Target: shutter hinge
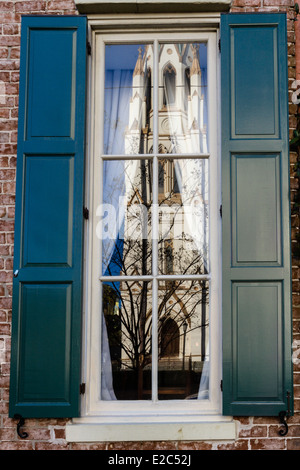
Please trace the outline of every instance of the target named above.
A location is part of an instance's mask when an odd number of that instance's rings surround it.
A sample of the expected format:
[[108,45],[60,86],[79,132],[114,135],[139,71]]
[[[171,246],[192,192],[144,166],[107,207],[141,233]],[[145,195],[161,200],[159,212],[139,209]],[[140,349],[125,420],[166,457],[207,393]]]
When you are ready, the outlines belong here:
[[83,215],[86,220],[89,219],[89,210],[85,207],[83,207]]
[[223,380],[221,380],[220,384],[220,388],[223,393]]
[[279,434],[280,436],[284,436],[287,435],[288,431],[287,418],[291,415],[290,404],[291,393],[288,390],[287,392],[287,411],[283,411],[279,412],[279,416],[280,424],[284,427],[279,430]]
[[222,218],[222,203],[220,206],[219,212],[220,210],[220,215]]
[[91,43],[89,42],[87,42],[87,51],[88,55],[91,55]]
[[21,431],[21,426],[22,428],[25,424],[25,421],[23,417],[21,415],[17,414],[16,413],[13,417],[14,419],[18,419],[19,421],[17,425],[17,433],[20,438],[24,439],[28,437],[28,434],[25,432]]
[[85,383],[81,383],[80,386],[80,393],[81,395],[85,394],[86,385]]
[[220,53],[221,51],[221,39],[219,39],[218,42],[218,46]]

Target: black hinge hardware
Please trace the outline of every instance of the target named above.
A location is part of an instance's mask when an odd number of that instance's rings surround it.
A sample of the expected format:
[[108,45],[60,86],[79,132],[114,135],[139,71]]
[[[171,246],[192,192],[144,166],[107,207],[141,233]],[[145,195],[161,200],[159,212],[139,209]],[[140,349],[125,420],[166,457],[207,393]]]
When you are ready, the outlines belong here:
[[85,383],[81,383],[80,386],[80,394],[83,394],[81,395],[85,394],[86,383],[85,385]]
[[87,42],[87,51],[88,55],[91,55],[91,46],[90,42]]
[[280,425],[281,423],[284,427],[284,428],[279,430],[279,435],[284,436],[288,433],[288,426],[286,421],[286,417],[287,413],[286,411],[282,411],[278,413],[280,414],[279,415]]
[[291,411],[290,410],[290,399],[291,395],[289,391],[287,391],[287,411],[283,411],[279,412],[279,416],[280,424],[282,424],[284,428],[279,430],[279,435],[283,436],[287,435],[288,431],[288,426],[286,420],[290,415]]
[[219,39],[218,42],[218,46],[220,53],[221,51],[221,39]]
[[223,380],[221,380],[220,384],[220,388],[223,393]]
[[25,423],[25,422],[24,418],[20,415],[19,414],[15,414],[14,417],[14,419],[18,419],[20,421],[17,424],[17,433],[20,438],[24,439],[28,437],[28,434],[26,432],[22,432],[21,429],[21,427],[23,427]]
[[219,208],[221,218],[222,216],[222,205],[220,205],[220,210]]
[[89,219],[89,210],[85,207],[83,207],[83,215],[85,219]]

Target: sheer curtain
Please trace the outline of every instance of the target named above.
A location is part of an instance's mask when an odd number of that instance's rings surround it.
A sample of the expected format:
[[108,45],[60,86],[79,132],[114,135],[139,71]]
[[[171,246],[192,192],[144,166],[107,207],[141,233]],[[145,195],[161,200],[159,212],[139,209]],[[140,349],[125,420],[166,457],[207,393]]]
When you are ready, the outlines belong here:
[[[105,78],[105,108],[104,131],[104,153],[111,155],[120,155],[124,154],[124,134],[127,123],[126,118],[129,113],[129,106],[131,94],[132,76],[132,71],[128,70],[118,70],[107,70]],[[102,274],[106,275],[116,244],[117,237],[122,238],[122,233],[118,233],[119,228],[122,230],[125,212],[125,205],[120,203],[124,198],[125,190],[124,161],[120,160],[103,161],[103,203],[101,216],[105,218],[106,225],[102,227]],[[107,331],[104,314],[102,315],[101,389],[101,398],[104,400],[115,400],[116,398],[113,388],[111,359]]]
[[[138,167],[138,160],[111,160],[103,161],[103,203],[100,214],[106,220],[102,227],[102,274],[120,274],[120,268],[118,271],[112,260],[117,242],[119,250],[122,246],[126,221],[127,200],[132,192],[133,184]],[[130,113],[130,106],[133,90],[133,70],[113,69],[115,70],[106,70],[105,81],[104,143],[104,154],[121,156],[126,154],[126,145],[132,151],[133,147],[138,153],[141,126],[142,110],[140,110],[137,128],[132,137],[132,146],[130,142],[131,136],[128,137],[128,129]],[[101,390],[101,399],[106,400],[115,400],[116,398],[113,387],[111,358],[106,323],[102,313]]]

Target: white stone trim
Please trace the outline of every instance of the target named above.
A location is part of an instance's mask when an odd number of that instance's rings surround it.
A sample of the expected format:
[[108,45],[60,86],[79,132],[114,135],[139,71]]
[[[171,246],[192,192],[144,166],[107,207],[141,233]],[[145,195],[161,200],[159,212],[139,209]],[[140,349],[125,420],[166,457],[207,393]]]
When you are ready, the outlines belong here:
[[216,421],[218,422],[164,423],[153,423],[149,422],[145,423],[115,424],[106,423],[102,424],[94,423],[79,423],[74,422],[66,424],[66,440],[69,442],[101,442],[124,441],[172,441],[227,440],[234,440],[236,437],[236,423],[233,419],[227,422]]

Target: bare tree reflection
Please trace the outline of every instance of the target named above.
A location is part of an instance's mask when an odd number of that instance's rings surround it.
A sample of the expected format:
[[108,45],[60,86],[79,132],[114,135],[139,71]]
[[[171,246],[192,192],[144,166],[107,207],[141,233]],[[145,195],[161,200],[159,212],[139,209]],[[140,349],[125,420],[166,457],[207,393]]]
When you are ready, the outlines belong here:
[[[113,253],[106,271],[108,282],[103,284],[103,309],[105,316],[112,360],[115,391],[118,398],[139,399],[145,398],[151,387],[152,335],[152,281],[139,280],[131,281],[126,279],[116,282],[109,282],[109,276],[115,275],[124,276],[136,274],[146,275],[151,273],[152,250],[151,227],[152,185],[152,175],[150,161],[139,161],[138,168],[128,190],[124,237],[115,239]],[[159,370],[172,372],[183,369],[194,373],[195,387],[188,390],[194,394],[199,384],[207,340],[208,318],[207,314],[208,294],[208,281],[186,280],[180,279],[159,281],[157,305],[158,317],[158,348]],[[187,249],[187,243],[192,241],[191,237],[183,231],[177,239],[172,238],[173,229],[176,223],[176,217],[179,211],[184,209],[174,178],[168,191],[162,190],[160,196],[160,206],[175,208],[168,215],[168,228],[158,241],[158,253],[161,271],[165,274],[173,274],[175,270],[183,275],[190,273],[197,274],[206,273],[205,264],[201,253],[195,249],[191,250]],[[193,332],[196,333],[198,347],[195,354],[191,345]],[[170,389],[161,371],[158,385]],[[189,340],[188,356],[184,357],[183,345]],[[142,206],[148,211],[137,210]],[[175,382],[174,390],[179,388]]]

